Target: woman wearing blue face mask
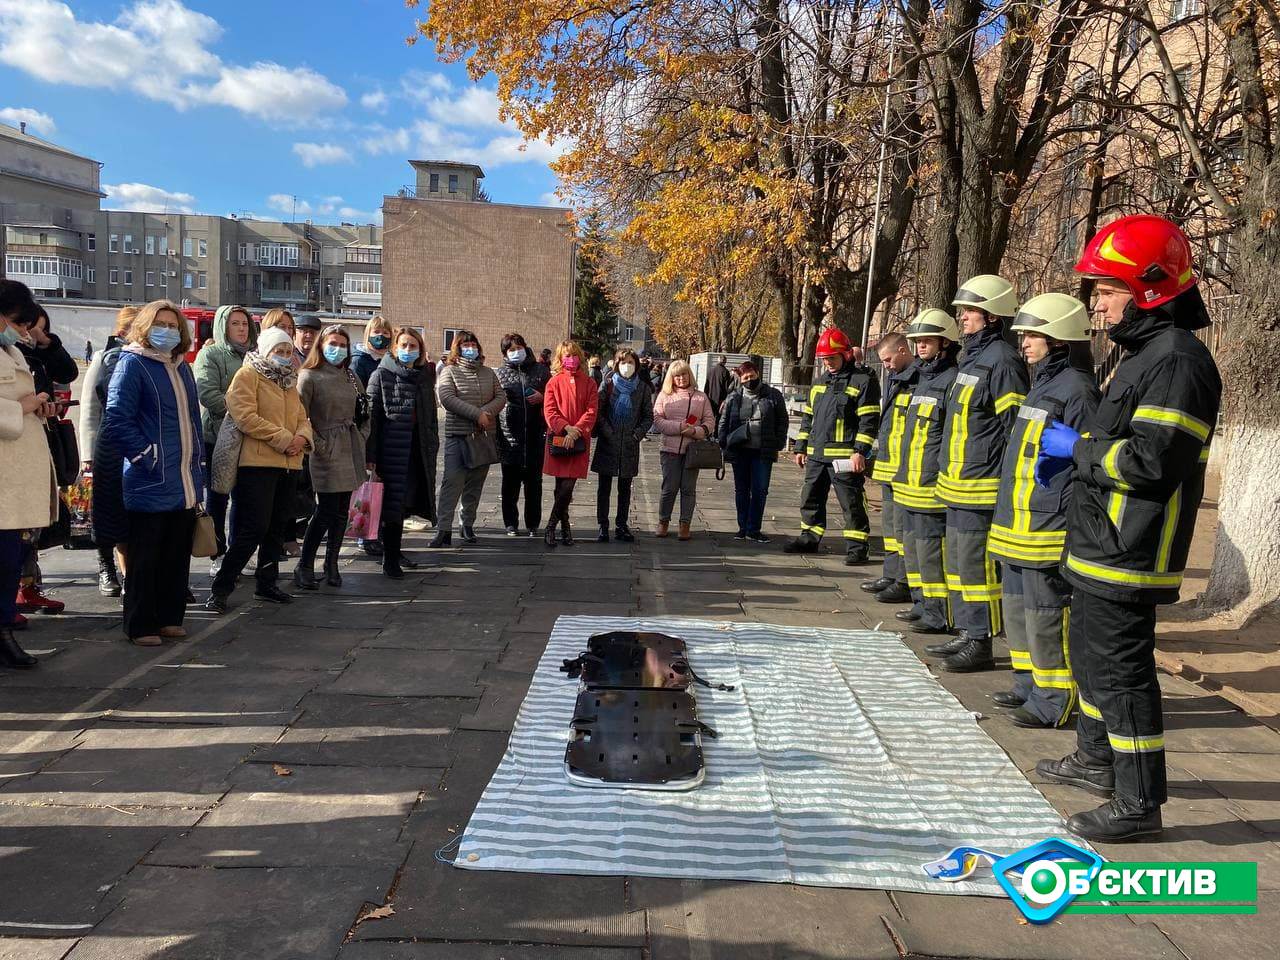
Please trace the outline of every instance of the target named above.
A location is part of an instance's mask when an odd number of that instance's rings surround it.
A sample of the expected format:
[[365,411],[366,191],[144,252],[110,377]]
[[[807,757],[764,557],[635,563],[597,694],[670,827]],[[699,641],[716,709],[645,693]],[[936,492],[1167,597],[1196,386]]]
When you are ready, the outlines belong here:
[[[362,388],[366,388],[373,373],[389,351],[394,333],[394,329],[388,321],[380,315],[375,315],[366,325],[364,333],[364,341],[360,349],[356,351],[352,359],[351,368],[359,380]],[[383,547],[378,539],[362,539],[357,540],[358,545],[369,557],[377,559],[383,557]]]
[[352,493],[365,478],[365,446],[368,434],[367,404],[360,382],[351,370],[351,342],[345,328],[336,324],[325,327],[313,344],[299,374],[299,392],[312,429],[312,451],[309,457],[309,469],[317,504],[308,524],[294,576],[294,584],[306,590],[318,589],[313,566],[321,540],[327,538],[324,573],[328,586],[342,586],[338,563]]
[[196,510],[203,496],[203,438],[196,380],[184,357],[191,345],[191,333],[176,304],[159,300],[142,307],[133,323],[111,379],[98,444],[117,452],[122,463],[124,504],[128,515],[127,555],[129,562],[124,588],[124,630],[133,643],[149,647],[186,634],[183,630]]
[[277,603],[288,603],[293,599],[276,585],[284,539],[291,534],[295,488],[305,452],[310,449],[312,432],[297,388],[292,337],[280,326],[262,330],[255,350],[247,354],[244,365],[235,373],[226,398],[227,413],[243,436],[232,499],[233,522],[227,554],[212,584],[212,592],[205,609],[223,614],[238,577],[256,549],[257,553],[255,597]]
[[509,333],[502,338],[501,347],[505,361],[497,370],[497,376],[508,401],[500,414],[497,441],[502,467],[501,501],[504,525],[508,536],[517,536],[519,532],[519,496],[523,487],[525,526],[529,537],[536,537],[541,523],[542,473],[546,427],[543,411],[543,398],[550,371],[537,361],[520,333]]
[[444,471],[439,493],[439,529],[430,547],[450,546],[454,510],[461,501],[461,539],[468,543],[475,543],[474,522],[490,462],[475,463],[476,450],[481,444],[468,443],[472,435],[494,434],[498,416],[508,401],[494,371],[485,366],[481,346],[475,335],[468,331],[458,331],[452,343],[446,366],[440,375],[437,390],[438,401],[446,410]]
[[396,330],[391,350],[370,377],[368,389],[371,423],[366,459],[369,467],[384,484],[381,527],[382,533],[384,574],[393,579],[403,578],[403,567],[417,567],[401,552],[404,518],[416,515],[434,523],[437,518],[434,483],[436,459],[439,447],[434,368],[429,362],[420,332],[404,326]]

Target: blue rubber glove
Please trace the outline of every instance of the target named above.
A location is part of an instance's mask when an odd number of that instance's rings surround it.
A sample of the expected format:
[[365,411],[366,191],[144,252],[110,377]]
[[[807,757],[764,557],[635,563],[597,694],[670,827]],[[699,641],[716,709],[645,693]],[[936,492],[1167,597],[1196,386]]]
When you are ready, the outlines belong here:
[[1049,457],[1042,450],[1037,461],[1034,473],[1036,483],[1041,486],[1047,488],[1051,485],[1052,479],[1060,473],[1072,468],[1073,460]]
[[1081,438],[1081,434],[1060,421],[1053,421],[1048,429],[1043,432],[1041,439],[1041,456],[1050,458],[1071,460],[1073,454],[1074,446]]

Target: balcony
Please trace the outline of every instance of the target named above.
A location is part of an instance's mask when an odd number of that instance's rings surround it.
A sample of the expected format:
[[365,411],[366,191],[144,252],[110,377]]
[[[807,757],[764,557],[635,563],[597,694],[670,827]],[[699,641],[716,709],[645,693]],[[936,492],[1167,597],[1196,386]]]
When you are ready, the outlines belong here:
[[269,289],[264,288],[259,292],[258,301],[263,304],[288,305],[297,306],[314,303],[308,291],[300,289],[293,290]]
[[382,295],[380,291],[376,293],[343,291],[341,298],[344,305],[348,305],[354,307],[382,307]]
[[44,272],[34,273],[19,271],[6,271],[5,275],[7,279],[13,280],[23,283],[33,291],[38,292],[52,291],[60,293],[64,288],[68,291],[81,292],[84,284],[80,278],[60,276],[56,273],[48,273]]

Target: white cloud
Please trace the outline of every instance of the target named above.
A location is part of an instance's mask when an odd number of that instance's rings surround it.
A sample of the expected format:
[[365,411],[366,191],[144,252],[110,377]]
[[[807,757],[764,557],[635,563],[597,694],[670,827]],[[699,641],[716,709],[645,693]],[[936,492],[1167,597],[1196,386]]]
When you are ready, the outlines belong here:
[[350,152],[346,148],[339,145],[327,143],[323,144],[300,142],[293,145],[293,151],[299,158],[305,167],[310,168],[318,166],[352,162],[353,158]]
[[0,110],[0,121],[16,127],[21,123],[26,123],[29,130],[47,138],[53,136],[56,131],[56,124],[52,117],[33,108],[19,107],[7,107]]
[[383,90],[379,89],[363,94],[360,99],[361,106],[368,110],[379,113],[385,113],[388,106],[388,96]]
[[110,209],[157,213],[195,213],[196,198],[188,193],[169,191],[159,187],[136,182],[117,184],[102,184],[102,190],[109,195],[104,207]]
[[279,193],[270,195],[267,199],[267,208],[284,215],[296,215],[305,217],[311,215],[313,211],[311,204],[305,199],[297,198],[292,195]]
[[267,121],[296,122],[316,118],[346,105],[346,92],[314,70],[264,61],[245,66],[225,62],[209,48],[220,39],[224,30],[215,19],[184,6],[179,0],[136,0],[112,22],[81,21],[67,4],[53,0],[0,0],[0,61],[50,83],[87,87],[124,88],[180,109],[207,104],[224,105]]
[[278,193],[267,196],[266,205],[273,213],[287,217],[292,216],[334,221],[340,220],[359,223],[382,223],[382,210],[363,210],[347,204],[341,196],[331,195],[312,200],[287,194]]
[[411,139],[409,131],[404,128],[388,129],[384,127],[378,126],[370,129],[361,140],[361,146],[365,153],[376,156],[391,153],[406,154],[409,150]]

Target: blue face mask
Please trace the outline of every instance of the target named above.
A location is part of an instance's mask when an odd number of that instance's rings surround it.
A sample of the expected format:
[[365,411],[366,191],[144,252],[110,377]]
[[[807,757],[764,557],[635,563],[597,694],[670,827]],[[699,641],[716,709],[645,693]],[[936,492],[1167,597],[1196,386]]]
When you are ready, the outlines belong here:
[[270,356],[271,361],[281,368],[291,368],[293,365],[293,361],[291,357],[279,355],[281,354],[272,353]]
[[375,349],[384,349],[390,344],[390,337],[379,334],[369,337],[369,345]]
[[152,347],[162,351],[170,351],[180,343],[182,337],[177,329],[156,326],[151,328],[147,335],[148,341]]
[[328,362],[335,365],[341,363],[348,355],[347,347],[331,344],[323,347],[323,355]]
[[402,364],[409,365],[413,364],[419,358],[419,350],[399,349],[396,353],[397,358]]
[[0,347],[7,347],[12,346],[21,339],[20,335],[16,327],[10,324],[2,331],[0,331]]
[[472,346],[465,346],[460,349],[460,356],[470,361],[473,361],[478,359],[480,355],[480,351],[478,347]]
[[516,348],[518,349],[509,350],[506,355],[509,362],[513,365],[518,365],[522,363],[528,354],[524,348]]

